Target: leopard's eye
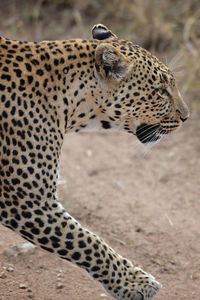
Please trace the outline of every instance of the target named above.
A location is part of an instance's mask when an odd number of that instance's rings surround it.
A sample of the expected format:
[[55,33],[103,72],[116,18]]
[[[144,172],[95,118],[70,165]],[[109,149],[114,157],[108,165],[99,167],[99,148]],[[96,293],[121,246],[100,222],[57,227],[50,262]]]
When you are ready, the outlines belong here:
[[157,89],[157,91],[158,95],[162,98],[170,97],[171,95],[167,88],[163,87],[161,87]]

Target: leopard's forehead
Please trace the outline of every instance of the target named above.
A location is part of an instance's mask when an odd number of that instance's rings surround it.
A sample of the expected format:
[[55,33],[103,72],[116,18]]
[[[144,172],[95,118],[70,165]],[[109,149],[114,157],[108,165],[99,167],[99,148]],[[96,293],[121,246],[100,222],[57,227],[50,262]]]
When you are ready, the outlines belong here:
[[169,85],[174,86],[175,84],[175,80],[173,72],[169,69],[169,67],[160,60],[158,58],[148,51],[140,46],[126,40],[122,40],[116,39],[111,41],[112,45],[118,49],[129,61],[134,63],[135,69],[136,70],[140,70],[140,75],[144,74],[144,72],[149,73],[162,74],[165,79]]

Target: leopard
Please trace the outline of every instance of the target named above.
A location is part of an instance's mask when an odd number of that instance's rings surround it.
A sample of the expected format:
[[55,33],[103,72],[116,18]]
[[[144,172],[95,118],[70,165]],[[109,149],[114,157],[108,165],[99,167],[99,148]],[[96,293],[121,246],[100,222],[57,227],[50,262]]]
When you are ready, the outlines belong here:
[[16,40],[0,37],[0,201],[0,223],[24,237],[23,238],[49,252],[82,268],[94,279],[99,282],[107,293],[117,300],[144,300],[151,299],[161,287],[160,283],[150,274],[118,253],[100,237],[83,226],[72,216],[67,211],[57,197],[60,156],[65,134],[95,130],[115,130],[129,133],[144,145],[155,144],[164,136],[179,128],[189,118],[189,110],[178,89],[174,74],[169,67],[148,51],[132,42],[118,38],[109,28],[102,24],[97,24],[92,29],[92,38],[33,42]]

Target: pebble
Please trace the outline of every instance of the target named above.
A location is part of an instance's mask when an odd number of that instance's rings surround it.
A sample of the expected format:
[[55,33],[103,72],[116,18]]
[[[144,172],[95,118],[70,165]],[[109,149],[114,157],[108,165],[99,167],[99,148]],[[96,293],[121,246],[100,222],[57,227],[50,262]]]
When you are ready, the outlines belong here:
[[7,278],[6,274],[4,273],[6,272],[1,272],[0,274],[0,278],[3,279]]
[[86,155],[89,157],[92,157],[93,155],[93,153],[91,149],[87,149],[86,151]]
[[191,279],[194,280],[199,280],[200,278],[200,269],[195,271],[194,271],[191,276]]
[[60,289],[64,288],[64,284],[63,284],[60,282],[58,282],[56,286],[56,289]]
[[20,290],[21,289],[27,289],[28,286],[26,284],[22,283],[19,285]]
[[35,297],[34,296],[32,292],[33,292],[31,288],[28,288],[27,291],[29,294],[26,296],[31,299]]
[[14,271],[14,267],[10,265],[6,267],[6,270],[9,272],[13,272]]
[[60,269],[59,268],[58,273],[62,273],[63,271],[64,270]]
[[8,257],[17,257],[18,255],[25,254],[33,254],[35,252],[36,246],[31,243],[27,242],[19,244],[18,244],[14,246],[11,247],[5,251],[4,250],[4,255],[6,255]]

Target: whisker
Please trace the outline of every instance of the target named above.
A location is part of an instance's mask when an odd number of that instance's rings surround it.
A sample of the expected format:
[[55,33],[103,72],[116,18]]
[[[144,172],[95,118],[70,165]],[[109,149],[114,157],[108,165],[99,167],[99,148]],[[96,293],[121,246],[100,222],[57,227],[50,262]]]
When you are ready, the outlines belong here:
[[[144,136],[142,140],[135,140],[135,147],[134,147],[136,150],[136,158],[138,159],[143,157],[144,158],[147,156],[154,146],[155,147],[164,137],[165,139],[166,133],[166,131],[165,130],[161,128],[157,128],[153,133],[148,133]],[[144,142],[148,140],[148,144]],[[152,136],[151,137],[151,138],[148,137]]]
[[168,64],[169,68],[174,72],[176,69],[179,63],[179,66],[184,64],[182,62],[183,55],[184,57],[184,53],[183,49],[182,49],[177,52],[177,53],[171,60]]
[[[159,128],[159,129],[155,131],[151,138],[148,142],[149,143],[144,145],[145,147],[142,152],[141,154],[140,152],[140,156],[145,157],[146,157],[148,153],[149,153],[151,149],[152,151],[152,148],[156,146],[156,144],[160,143],[160,142],[163,138],[164,134],[164,130]],[[158,137],[159,135],[159,139],[155,140],[155,137]]]
[[149,126],[151,126],[151,129],[152,129],[158,126],[158,124],[154,124],[150,125],[148,124],[146,124],[144,125],[136,131],[139,133],[143,132],[141,131],[145,129],[145,131],[149,129],[150,129]]
[[154,132],[150,131],[152,132],[147,132],[147,134],[140,140],[143,142],[147,141],[149,137],[153,136],[152,137],[150,140],[151,140],[156,137],[157,133],[159,133],[159,129],[156,129]]

